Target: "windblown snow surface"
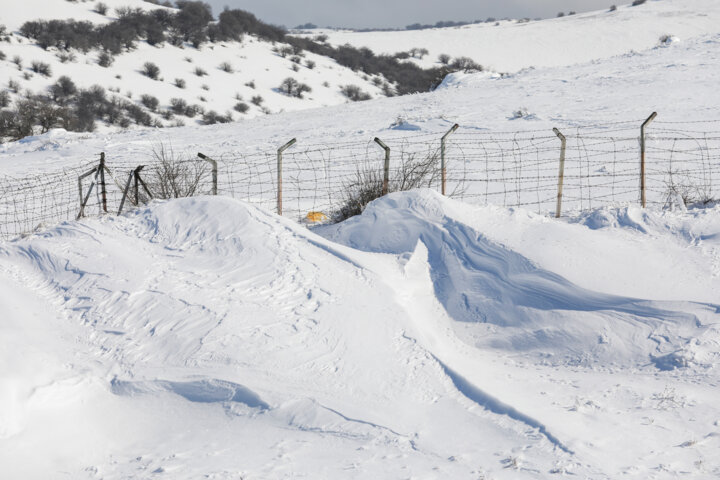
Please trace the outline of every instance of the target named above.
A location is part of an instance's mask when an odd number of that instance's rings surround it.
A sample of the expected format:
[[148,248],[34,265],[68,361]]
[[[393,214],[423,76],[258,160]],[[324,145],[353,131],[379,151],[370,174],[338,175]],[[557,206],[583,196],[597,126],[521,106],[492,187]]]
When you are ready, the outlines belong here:
[[653,213],[631,208],[601,210],[562,222],[519,210],[471,206],[422,190],[390,195],[371,204],[360,217],[315,231],[234,200],[214,197],[157,202],[126,215],[68,223],[0,246],[1,337],[0,462],[5,478],[543,478],[569,474],[581,478],[711,478],[720,474],[720,407],[717,402],[720,335],[720,208],[684,213]]
[[[379,198],[359,216],[337,225],[309,228],[230,198],[204,197],[152,203],[125,214],[57,224],[23,238],[0,243],[0,479],[210,479],[359,478],[370,479],[679,478],[720,477],[720,207],[667,212],[630,206],[571,212],[559,221],[521,209],[466,205],[423,190]],[[683,124],[715,118],[720,44],[717,28],[708,33],[702,12],[696,10],[697,36],[673,44],[600,60],[592,54],[582,65],[537,68],[502,77],[485,74],[455,74],[436,92],[263,117],[251,123],[126,132],[70,133],[60,130],[0,146],[0,171],[15,176],[78,165],[105,150],[110,161],[147,160],[152,145],[162,141],[184,152],[272,151],[294,136],[303,144],[325,144],[390,135],[399,116],[422,133],[443,133],[454,123],[481,131],[568,128],[602,122],[641,120],[656,109],[660,119]],[[660,18],[675,2],[649,2],[635,10],[619,8],[618,18],[646,9]],[[532,115],[513,120],[512,111],[525,106]]]

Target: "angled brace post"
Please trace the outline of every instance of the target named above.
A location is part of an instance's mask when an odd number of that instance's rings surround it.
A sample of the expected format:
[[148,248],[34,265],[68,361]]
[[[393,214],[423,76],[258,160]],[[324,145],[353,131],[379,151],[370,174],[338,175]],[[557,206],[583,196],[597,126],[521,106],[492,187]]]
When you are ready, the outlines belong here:
[[390,157],[390,148],[381,140],[376,136],[373,141],[378,144],[385,152],[384,169],[383,179],[382,196],[387,195],[389,188],[389,179]]
[[217,195],[218,189],[218,172],[217,161],[207,156],[202,153],[198,153],[197,156],[202,159],[210,163],[212,167],[212,195]]

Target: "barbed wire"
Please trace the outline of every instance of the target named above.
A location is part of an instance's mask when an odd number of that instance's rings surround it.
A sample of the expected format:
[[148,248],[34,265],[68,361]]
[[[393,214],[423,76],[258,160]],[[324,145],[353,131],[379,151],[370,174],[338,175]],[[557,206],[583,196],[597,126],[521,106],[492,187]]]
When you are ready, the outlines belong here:
[[[555,134],[542,130],[515,132],[495,132],[470,128],[461,128],[448,138],[445,149],[446,189],[450,197],[471,203],[528,208],[542,214],[553,214],[556,207],[561,142]],[[639,203],[639,177],[640,145],[638,121],[578,126],[567,129],[562,211],[579,211],[605,206]],[[309,212],[321,212],[330,219],[345,208],[349,189],[356,188],[363,178],[381,179],[385,152],[370,139],[349,138],[339,142],[299,143],[283,153],[283,215],[299,220],[305,219]],[[689,129],[676,128],[677,122],[657,122],[658,126],[646,132],[646,192],[648,205],[662,207],[681,200],[686,203],[707,202],[717,198],[720,176],[720,131],[696,129],[697,124],[716,126],[720,121],[687,122]],[[74,168],[21,177],[0,175],[0,238],[8,239],[43,229],[47,226],[76,218],[80,212],[81,194],[77,178],[97,166],[97,160],[87,159]],[[236,198],[274,212],[277,202],[277,146],[250,152],[202,152],[218,162],[217,194]],[[413,184],[440,190],[440,138],[445,132],[391,131],[381,138],[390,148],[390,170],[391,190],[398,187],[404,176],[417,174],[418,165],[424,166],[424,179]],[[178,193],[212,194],[212,177],[209,163],[194,157],[176,157],[170,151],[167,159],[148,154],[142,176],[154,196],[174,196]],[[104,205],[98,188],[93,189],[84,208],[85,215],[103,214],[105,204],[110,214],[117,214],[130,173],[139,165],[131,159],[114,159],[112,152],[107,152],[106,201]],[[164,161],[171,162],[185,177],[182,185],[167,185],[168,166]],[[136,200],[147,201],[148,197],[140,192],[124,197],[129,208]],[[87,197],[94,175],[83,178],[82,195]]]

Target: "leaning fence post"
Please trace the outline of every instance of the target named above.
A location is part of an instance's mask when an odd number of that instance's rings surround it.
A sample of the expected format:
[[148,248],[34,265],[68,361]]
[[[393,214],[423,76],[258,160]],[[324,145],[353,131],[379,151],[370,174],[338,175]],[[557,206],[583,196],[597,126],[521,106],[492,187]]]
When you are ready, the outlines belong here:
[[108,212],[107,207],[107,196],[105,178],[105,155],[103,151],[100,155],[100,164],[99,168],[100,178],[100,183],[102,203],[103,210],[106,214]]
[[383,196],[387,194],[389,189],[389,179],[390,157],[390,149],[383,141],[376,137],[375,136],[374,140],[379,146],[385,150],[384,170],[382,194]]
[[454,124],[446,134],[442,136],[441,141],[441,152],[440,150],[441,158],[441,193],[443,196],[446,195],[446,175],[445,146],[446,138],[452,133],[459,128],[459,124]]
[[[80,198],[80,209],[76,219],[79,219],[84,216],[84,209],[86,205],[95,184],[98,178],[98,167],[94,167],[94,168],[78,177],[78,183]],[[82,180],[95,173],[95,176],[89,187],[87,194],[83,197]]]
[[212,165],[212,183],[213,187],[212,191],[212,195],[217,195],[218,187],[217,189],[218,175],[218,171],[217,162],[211,158],[201,153],[197,153],[198,157],[208,162]]
[[559,168],[558,179],[558,188],[557,195],[556,212],[555,217],[559,219],[561,215],[562,201],[562,195],[564,179],[564,170],[566,151],[566,138],[557,128],[553,128],[553,131],[558,137],[561,141],[561,148]]
[[294,138],[288,142],[277,150],[277,214],[282,216],[282,210],[283,206],[282,201],[282,193],[283,189],[282,180],[282,155],[285,150],[295,144],[297,140]]
[[645,208],[646,206],[646,191],[645,168],[645,129],[648,124],[654,120],[657,115],[657,112],[653,112],[643,123],[641,126],[641,135],[640,140],[641,152],[640,179],[641,201],[642,207]]

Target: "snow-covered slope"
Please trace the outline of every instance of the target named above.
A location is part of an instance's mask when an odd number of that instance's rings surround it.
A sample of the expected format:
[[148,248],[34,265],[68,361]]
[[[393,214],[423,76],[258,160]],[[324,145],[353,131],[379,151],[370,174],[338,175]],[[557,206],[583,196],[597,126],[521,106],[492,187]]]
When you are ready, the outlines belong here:
[[[0,246],[3,309],[0,450],[4,472],[11,477],[41,478],[65,471],[74,478],[280,478],[310,476],[314,478],[478,478],[545,478],[557,473],[609,479],[633,474],[661,478],[679,474],[699,478],[720,474],[716,396],[720,315],[716,303],[693,302],[684,290],[668,301],[612,295],[613,281],[593,281],[594,271],[576,252],[540,253],[531,237],[541,227],[545,244],[597,241],[598,254],[631,237],[669,255],[683,239],[663,228],[646,233],[619,226],[590,231],[585,224],[550,223],[528,214],[461,205],[427,190],[382,198],[357,219],[321,233],[348,246],[333,243],[292,223],[230,199],[198,198],[155,204],[127,216],[66,223],[44,233]],[[709,249],[690,247],[716,266],[720,210],[686,221]],[[635,282],[663,286],[653,271],[614,264]],[[694,287],[702,292],[706,266],[690,264]],[[573,281],[555,272],[567,262],[574,262]],[[509,245],[492,238],[520,232]]]
[[636,51],[643,51],[658,45],[662,36],[675,36],[682,40],[715,32],[720,18],[720,4],[713,0],[651,0],[639,6],[619,5],[615,11],[605,10],[525,23],[510,21],[493,22],[459,27],[391,32],[358,32],[323,30],[314,31],[311,35],[324,34],[329,37],[329,42],[336,45],[348,43],[355,46],[365,46],[377,53],[393,54],[415,48],[426,48],[430,53],[421,60],[413,60],[424,66],[439,65],[438,56],[444,53],[453,57],[467,56],[491,70],[499,72],[516,72],[524,68],[573,65]]
[[[137,48],[116,56],[109,68],[98,65],[99,50],[93,50],[85,54],[79,51],[62,52],[54,48],[44,49],[16,32],[24,22],[32,20],[69,19],[86,20],[96,24],[106,23],[117,18],[115,9],[128,7],[146,9],[164,8],[142,1],[109,0],[104,3],[109,7],[105,16],[95,12],[96,2],[41,1],[21,2],[19,8],[5,9],[0,15],[0,25],[5,25],[12,34],[7,42],[0,42],[0,49],[6,56],[0,63],[0,88],[10,93],[13,99],[28,90],[35,93],[43,93],[62,76],[70,77],[80,89],[98,85],[108,90],[108,94],[140,104],[141,95],[151,95],[159,100],[158,112],[152,114],[154,120],[165,126],[200,123],[201,115],[189,118],[181,114],[168,120],[159,114],[171,107],[171,98],[181,98],[191,105],[198,105],[207,111],[212,110],[222,115],[230,113],[235,120],[284,111],[299,110],[346,103],[348,99],[339,91],[344,85],[356,85],[373,96],[383,96],[381,88],[372,83],[371,77],[338,65],[334,60],[304,51],[299,64],[272,51],[282,46],[249,35],[241,42],[206,43],[197,49],[188,44],[178,48],[167,43],[153,46],[144,41],[137,42]],[[301,99],[286,95],[279,91],[280,84],[289,76],[313,89]],[[143,64],[150,61],[160,68],[159,80],[154,80],[142,74]],[[31,72],[32,62],[43,62],[50,66],[51,76],[45,76]],[[249,111],[241,113],[233,109],[240,101],[247,106]],[[8,88],[10,81],[19,86],[16,93]],[[13,62],[16,56],[23,60],[21,69]],[[230,65],[231,71],[220,69],[225,62]],[[184,81],[184,87],[178,87],[178,79]],[[200,76],[195,73],[199,69],[205,72]]]

